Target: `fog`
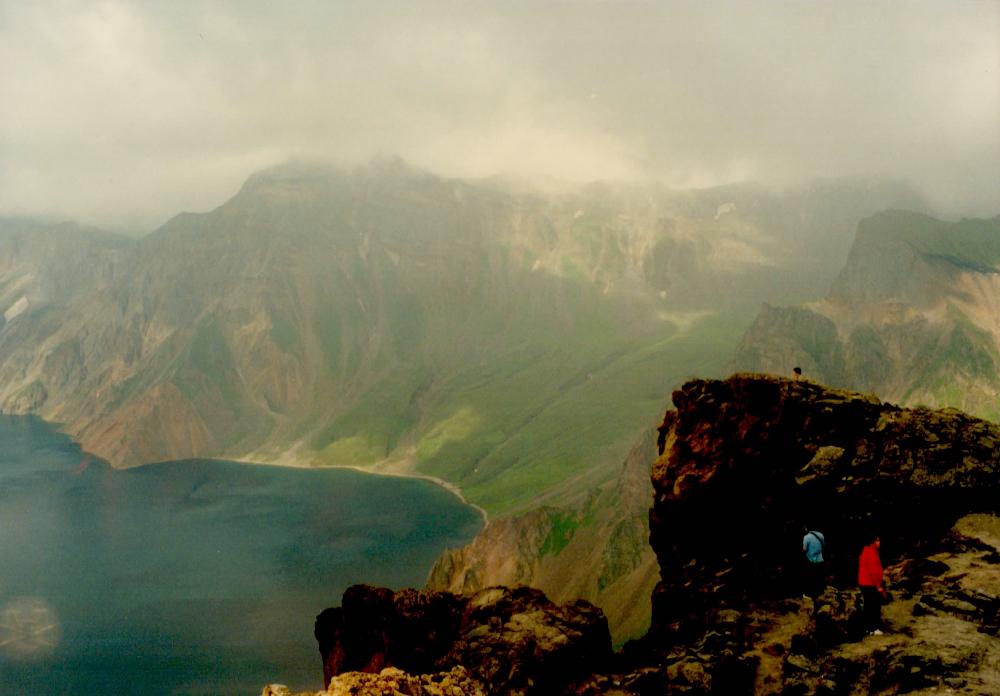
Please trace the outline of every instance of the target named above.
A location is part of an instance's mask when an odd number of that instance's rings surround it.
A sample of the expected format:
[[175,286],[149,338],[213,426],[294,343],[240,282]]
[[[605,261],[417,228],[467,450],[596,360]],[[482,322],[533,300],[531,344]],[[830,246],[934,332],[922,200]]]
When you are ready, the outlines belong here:
[[677,187],[706,186],[751,179],[782,187],[812,177],[865,175],[907,179],[920,186],[943,216],[1000,214],[1000,3],[992,1],[738,2],[435,2],[431,3],[101,2],[0,0],[0,215],[29,215],[71,219],[142,234],[181,210],[207,210],[221,203],[255,170],[295,157],[353,163],[393,154],[444,175],[474,177],[501,174],[554,184],[602,179],[653,179]]

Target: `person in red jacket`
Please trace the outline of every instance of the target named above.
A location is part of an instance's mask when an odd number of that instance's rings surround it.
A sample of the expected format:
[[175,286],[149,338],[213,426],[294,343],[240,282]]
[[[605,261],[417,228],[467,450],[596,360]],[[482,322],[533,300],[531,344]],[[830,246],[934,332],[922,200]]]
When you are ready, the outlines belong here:
[[876,534],[862,550],[859,561],[858,580],[863,599],[862,618],[866,634],[882,635],[882,623],[881,612],[882,600],[886,598],[887,594],[883,584],[883,570],[879,554],[880,544],[880,539]]

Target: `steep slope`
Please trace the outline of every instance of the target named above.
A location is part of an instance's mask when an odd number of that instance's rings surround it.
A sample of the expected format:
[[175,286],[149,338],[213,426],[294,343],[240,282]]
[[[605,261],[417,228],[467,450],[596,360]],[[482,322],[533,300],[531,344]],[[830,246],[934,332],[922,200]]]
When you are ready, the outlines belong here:
[[1000,218],[945,223],[913,212],[891,211],[862,221],[847,263],[825,300],[797,308],[765,307],[741,341],[734,361],[738,369],[789,374],[793,365],[800,365],[807,375],[831,384],[869,391],[899,403],[959,407],[991,419],[1000,416],[1000,328],[996,321],[1000,291]]
[[57,421],[86,448],[118,466],[204,456],[315,466],[342,465],[435,476],[455,484],[491,514],[491,524],[472,548],[455,552],[432,573],[432,586],[472,588],[510,580],[541,586],[561,600],[583,595],[607,609],[616,642],[639,635],[649,623],[648,589],[656,576],[645,540],[649,488],[632,474],[655,422],[636,432],[668,391],[695,373],[718,376],[759,302],[818,297],[834,277],[827,256],[845,251],[857,219],[890,205],[922,205],[906,186],[832,180],[780,194],[749,184],[694,191],[600,183],[548,197],[501,182],[446,180],[389,159],[352,170],[292,164],[253,175],[233,199],[207,214],[181,214],[136,244],[78,236],[75,256],[53,248],[43,258],[66,288],[45,304],[21,305],[19,316],[0,329],[0,408]]
[[583,503],[573,506],[543,506],[524,514],[492,520],[469,546],[444,553],[431,572],[426,588],[433,591],[470,592],[495,584],[513,586],[525,584],[541,589],[553,601],[564,604],[580,597],[601,607],[607,616],[612,637],[617,644],[642,635],[649,627],[650,606],[648,599],[658,577],[656,562],[648,543],[648,512],[652,502],[652,490],[649,483],[648,463],[655,455],[655,432],[649,427],[626,460],[617,479],[593,490]]
[[49,392],[71,391],[80,387],[83,378],[78,365],[85,344],[93,345],[93,338],[84,333],[63,344],[55,354],[39,357],[32,352],[51,335],[60,331],[67,307],[81,298],[93,297],[112,285],[121,271],[123,259],[128,258],[135,245],[133,240],[68,223],[49,224],[17,219],[0,219],[0,351],[11,357],[0,364],[0,383],[4,386],[4,411],[24,412],[33,411],[45,402]]
[[113,281],[112,274],[124,257],[137,243],[133,240],[91,228],[83,228],[71,223],[48,224],[22,219],[0,218],[0,305],[6,322],[19,312],[10,312],[23,299],[28,302],[22,308],[46,306],[58,307],[67,304],[74,296],[89,294]]
[[[653,626],[646,645],[662,656],[665,683],[679,693],[804,693],[897,693],[921,688],[962,686],[970,693],[994,693],[1000,682],[993,666],[999,653],[996,577],[1000,475],[1000,427],[954,410],[902,409],[867,395],[831,389],[812,383],[738,374],[725,381],[692,381],[674,393],[666,451],[654,464],[651,539],[662,573],[653,598]],[[858,614],[857,554],[867,533],[880,533],[883,557],[894,598],[886,610],[889,635],[864,637]],[[800,599],[801,529],[806,524],[823,530],[833,553],[829,585],[816,602]]]
[[[454,693],[542,694],[799,694],[996,693],[1000,683],[1000,595],[997,583],[1000,566],[1000,427],[954,410],[903,409],[872,397],[807,382],[736,374],[727,380],[692,380],[673,393],[673,409],[664,417],[666,451],[652,464],[653,503],[650,540],[662,576],[653,595],[653,628],[614,657],[608,655],[606,633],[594,640],[603,617],[584,601],[555,607],[531,588],[493,588],[460,596],[355,586],[345,592],[342,607],[321,612],[315,627],[330,695],[346,689],[429,682],[427,694],[448,678]],[[891,599],[885,608],[886,632],[867,636],[860,622],[857,565],[861,541],[870,532],[880,533]],[[833,555],[827,585],[815,600],[802,596],[802,525],[808,523],[824,530]],[[426,675],[423,680],[408,677],[395,667]],[[381,672],[380,678],[367,677],[347,671]]]
[[[662,377],[672,340],[706,315],[704,309],[726,298],[733,311],[707,321],[739,327],[745,303],[781,289],[761,280],[797,263],[782,250],[793,219],[801,221],[827,206],[828,192],[778,196],[750,186],[681,194],[657,188],[598,186],[548,199],[491,183],[444,180],[390,160],[351,170],[305,165],[287,165],[252,176],[234,198],[209,214],[181,214],[145,240],[102,257],[98,283],[82,281],[78,273],[56,274],[69,288],[44,307],[30,306],[0,330],[0,406],[7,411],[36,413],[62,426],[87,448],[119,467],[196,456],[219,456],[312,465],[345,464],[430,474],[460,485],[469,498],[496,514],[527,509],[544,499],[551,504],[580,503],[588,489],[612,479],[633,443],[634,424],[669,384]],[[866,184],[851,205],[865,210],[887,199],[913,197],[905,190],[871,193]]]

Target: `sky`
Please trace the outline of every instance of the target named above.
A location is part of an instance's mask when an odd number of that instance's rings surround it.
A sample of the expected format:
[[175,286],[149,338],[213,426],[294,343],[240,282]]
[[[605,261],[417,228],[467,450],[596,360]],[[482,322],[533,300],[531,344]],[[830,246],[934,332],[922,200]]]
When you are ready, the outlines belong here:
[[468,177],[504,175],[556,186],[596,180],[655,180],[674,187],[703,187],[751,179],[782,188],[816,177],[864,176],[902,178],[920,186],[942,216],[992,216],[1000,213],[1000,0],[846,0],[650,2],[595,0],[459,2],[203,1],[140,2],[57,0],[0,0],[0,214],[65,219],[136,233],[152,230],[180,211],[205,211],[222,204],[253,171],[294,159],[355,163],[395,155],[442,175]]

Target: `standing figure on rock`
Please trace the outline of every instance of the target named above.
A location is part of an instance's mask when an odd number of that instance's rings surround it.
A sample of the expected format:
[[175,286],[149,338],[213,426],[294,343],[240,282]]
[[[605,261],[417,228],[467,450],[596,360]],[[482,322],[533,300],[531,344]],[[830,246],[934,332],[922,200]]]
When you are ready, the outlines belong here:
[[820,532],[803,527],[805,533],[802,542],[802,547],[804,554],[804,593],[814,600],[821,594],[826,585],[826,565],[824,555],[826,544],[825,536]]
[[880,539],[878,535],[874,535],[868,544],[864,546],[859,559],[858,581],[862,595],[863,604],[862,609],[862,618],[864,629],[867,635],[882,635],[882,625],[881,608],[883,600],[887,598],[887,594],[883,584],[883,570],[879,554],[880,544]]

